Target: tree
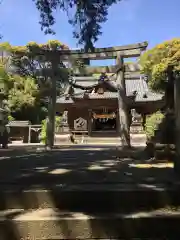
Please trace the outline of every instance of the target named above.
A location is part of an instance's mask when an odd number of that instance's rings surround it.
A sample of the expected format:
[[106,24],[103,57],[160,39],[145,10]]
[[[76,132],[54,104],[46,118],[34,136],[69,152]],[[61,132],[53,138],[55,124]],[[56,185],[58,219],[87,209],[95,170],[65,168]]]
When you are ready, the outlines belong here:
[[8,102],[8,106],[10,109],[10,110],[14,112],[19,110],[23,107],[30,107],[34,105],[36,98],[37,93],[38,95],[38,87],[34,80],[35,79],[33,79],[29,77],[21,77],[17,75],[12,75],[14,76],[9,76],[9,81],[11,84],[11,88],[8,89],[8,94],[7,98]]
[[102,32],[101,31],[101,24],[107,20],[108,12],[109,7],[113,4],[118,2],[122,0],[76,0],[78,1],[70,0],[32,0],[35,2],[36,6],[40,13],[41,20],[40,22],[42,30],[44,30],[46,34],[54,33],[52,27],[55,23],[55,19],[53,15],[54,11],[59,8],[60,9],[67,12],[67,13],[72,10],[73,14],[75,12],[73,18],[69,19],[69,23],[73,26],[75,30],[74,30],[73,34],[76,39],[78,39],[78,43],[83,44],[85,50],[93,48],[93,44],[97,41]]
[[[177,87],[179,84],[179,80],[176,75],[180,73],[180,38],[176,38],[178,39],[173,39],[169,41],[164,42],[145,52],[142,56],[140,60],[140,64],[142,65],[143,69],[143,73],[147,74],[149,78],[149,84],[151,88],[155,91],[165,92],[165,96],[166,104],[164,110],[167,112],[161,123],[153,129],[154,134],[159,131],[161,133],[156,137],[161,141],[159,138],[163,138],[161,140],[167,144],[171,143],[171,144],[176,142],[176,147],[178,159],[179,161],[179,154],[180,156],[179,149],[180,144],[179,137],[179,110],[178,112],[179,106],[179,87]],[[176,94],[174,94],[174,90],[176,90]]]
[[170,74],[170,69],[172,73],[174,72],[178,72],[180,69],[180,38],[176,38],[178,39],[173,39],[169,41],[159,44],[153,48],[147,51],[141,56],[140,63],[143,69],[143,73],[147,74],[149,78],[149,84],[152,89],[156,91],[159,91],[164,92],[166,88],[167,85],[166,85],[168,74]]
[[[35,52],[38,48],[38,51],[43,50],[51,50],[53,51],[63,49],[61,50],[68,49],[68,47],[59,41],[55,40],[51,40],[44,44],[38,44],[34,42],[31,42],[24,46],[12,46],[8,43],[4,43],[0,44],[1,56],[3,56],[8,53],[11,59],[9,64],[11,67],[11,72],[12,72],[24,77],[30,77],[36,80],[36,82],[38,85],[42,96],[48,96],[49,92],[50,83],[49,81],[49,77],[51,69],[51,63],[47,59],[46,55],[39,55]],[[59,74],[58,87],[58,91],[62,91],[61,90],[67,82],[68,76],[68,72],[66,67],[64,63],[59,60]]]
[[2,92],[6,95],[8,92],[9,86],[10,88],[9,84],[10,85],[9,81],[9,77],[6,71],[5,70],[4,66],[3,66],[1,62],[0,67],[0,92]]
[[[16,112],[21,112],[22,109],[26,109],[31,108],[34,106],[36,100],[36,96],[38,93],[38,87],[34,80],[35,79],[33,79],[29,77],[22,77],[18,75],[12,75],[7,73],[6,70],[3,65],[0,65],[0,82],[1,90],[4,94],[4,103],[6,107],[11,113],[16,114]],[[26,119],[26,116],[23,117]]]
[[2,42],[4,43],[0,43],[0,63],[8,73],[9,72],[11,71],[10,67],[11,69],[11,58],[10,53],[11,45],[7,42]]
[[[23,47],[11,47],[10,51],[11,53],[11,64],[15,67],[14,71],[22,76],[30,76],[37,80],[38,86],[40,81],[45,80],[45,83],[42,85],[49,85],[45,89],[48,99],[48,111],[47,134],[47,145],[51,147],[53,146],[54,132],[54,123],[56,102],[57,88],[57,84],[60,83],[60,90],[62,90],[62,85],[68,81],[69,71],[65,64],[61,61],[58,50],[64,50],[69,48],[58,41],[53,40],[48,42],[47,44],[40,45],[36,43],[32,42]],[[43,87],[39,86],[40,93],[42,93],[42,88]]]
[[12,112],[20,111],[22,108],[26,108],[31,107],[35,104],[36,97],[38,94],[38,87],[34,79],[28,76],[20,76],[16,73],[12,73],[11,69],[12,63],[11,54],[11,50],[12,48],[9,43],[2,43],[0,46],[1,53],[0,58],[0,84],[1,90],[4,94],[5,100],[4,98],[4,102],[8,110]]
[[[39,55],[40,50],[50,50],[54,51],[62,49],[69,49],[66,45],[56,40],[52,40],[47,42],[46,44],[38,44],[34,42],[30,42],[25,46],[12,46],[8,43],[3,43],[0,45],[1,51],[2,56],[6,55],[10,56],[10,64],[9,62],[10,67],[6,68],[11,70],[11,73],[20,75],[22,77],[28,78],[33,78],[38,86],[38,93],[36,96],[35,106],[31,110],[35,111],[34,115],[36,115],[38,119],[33,121],[41,121],[43,116],[44,118],[47,113],[47,102],[44,100],[50,95],[51,87],[51,79],[48,77],[51,76],[51,63],[45,55]],[[63,62],[59,60],[59,65],[58,74],[59,78],[57,82],[57,94],[62,93],[68,81],[68,70]]]
[[12,46],[8,43],[1,43],[0,46],[0,86],[1,90],[4,94],[4,104],[7,109],[16,119],[21,120],[29,120],[33,122],[37,123],[37,119],[39,119],[39,115],[42,115],[39,106],[38,108],[39,103],[37,100],[39,96],[38,86],[36,83],[36,81],[29,76],[20,76],[15,72],[15,68],[12,64],[11,51]]

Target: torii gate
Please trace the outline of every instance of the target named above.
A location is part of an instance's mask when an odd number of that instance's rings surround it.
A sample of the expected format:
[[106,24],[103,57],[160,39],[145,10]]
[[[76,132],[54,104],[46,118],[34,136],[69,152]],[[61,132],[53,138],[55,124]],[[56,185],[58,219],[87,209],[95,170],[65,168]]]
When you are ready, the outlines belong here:
[[[116,65],[112,66],[92,67],[86,65],[83,69],[83,75],[90,75],[96,73],[117,73],[118,91],[119,115],[120,135],[124,146],[129,146],[130,142],[127,111],[126,96],[125,80],[125,76],[133,74],[132,72],[136,72],[139,71],[139,64],[128,64],[124,63],[124,58],[140,57],[142,51],[146,50],[148,43],[146,42],[141,43],[128,45],[115,47],[101,48],[96,48],[91,51],[86,52],[83,50],[50,50],[38,49],[33,53],[38,56],[42,55],[46,57],[46,60],[51,62],[52,67],[50,70],[49,74],[52,83],[51,88],[51,93],[49,97],[48,121],[47,126],[47,141],[46,143],[47,147],[52,148],[54,144],[54,134],[55,120],[56,98],[56,83],[59,77],[57,69],[60,61],[65,61],[72,62],[75,60],[80,60],[83,62],[88,59],[91,60],[96,59],[94,60],[111,59],[116,59]],[[80,70],[79,73],[82,77],[82,73]]]

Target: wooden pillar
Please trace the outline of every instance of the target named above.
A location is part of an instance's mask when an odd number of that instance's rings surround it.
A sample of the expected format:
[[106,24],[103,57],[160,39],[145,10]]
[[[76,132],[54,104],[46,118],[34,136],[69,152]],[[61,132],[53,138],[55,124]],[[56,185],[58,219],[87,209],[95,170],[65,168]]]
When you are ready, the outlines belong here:
[[54,144],[54,135],[55,123],[55,119],[56,101],[56,83],[58,75],[58,63],[57,59],[53,59],[51,60],[52,66],[51,85],[51,89],[49,99],[48,113],[47,126],[47,132],[46,145],[48,148],[52,148]]
[[92,111],[90,108],[88,111],[88,135],[91,136],[92,128]]
[[118,108],[117,107],[116,116],[116,132],[119,137],[119,135],[120,131],[119,120]]
[[176,77],[174,83],[174,99],[175,117],[175,127],[176,125],[175,132],[175,139],[176,155],[174,163],[174,169],[176,173],[180,176],[180,106],[180,77]]
[[127,105],[126,88],[125,84],[124,69],[124,65],[123,58],[122,56],[118,56],[116,60],[116,65],[117,63],[120,67],[120,68],[117,73],[117,81],[118,99],[118,104],[119,122],[119,130],[122,143],[122,147],[129,147],[130,145],[130,137],[128,124]]

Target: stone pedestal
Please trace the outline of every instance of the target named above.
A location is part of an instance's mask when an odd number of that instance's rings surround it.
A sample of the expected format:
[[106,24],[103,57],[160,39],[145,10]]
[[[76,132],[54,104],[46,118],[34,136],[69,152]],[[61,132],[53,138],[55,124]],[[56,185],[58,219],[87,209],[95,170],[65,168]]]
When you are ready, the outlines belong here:
[[65,133],[69,133],[70,130],[68,125],[63,125],[62,127],[61,125],[62,132]]

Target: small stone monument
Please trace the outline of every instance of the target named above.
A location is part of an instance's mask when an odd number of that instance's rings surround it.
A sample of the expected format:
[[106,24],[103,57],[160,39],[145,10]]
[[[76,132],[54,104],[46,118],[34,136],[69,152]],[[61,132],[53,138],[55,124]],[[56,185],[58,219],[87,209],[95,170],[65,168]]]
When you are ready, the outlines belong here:
[[67,133],[69,133],[69,129],[68,118],[68,111],[64,111],[61,122],[60,126],[61,125],[62,132]]

